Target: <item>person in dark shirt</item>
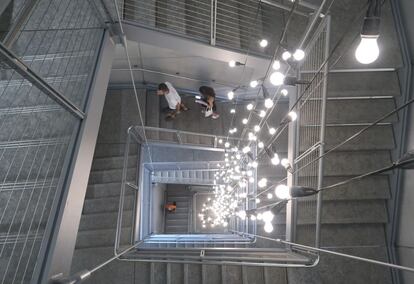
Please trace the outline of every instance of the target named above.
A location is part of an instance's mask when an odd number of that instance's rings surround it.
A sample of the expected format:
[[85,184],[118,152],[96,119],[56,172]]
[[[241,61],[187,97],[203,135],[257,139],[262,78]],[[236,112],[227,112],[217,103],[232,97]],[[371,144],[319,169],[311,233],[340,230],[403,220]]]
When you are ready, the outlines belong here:
[[206,113],[208,109],[211,109],[213,114],[206,116],[209,117],[211,116],[211,118],[216,119],[220,116],[219,115],[216,111],[217,109],[215,99],[216,95],[214,89],[208,86],[202,86],[199,88],[199,92],[200,92],[202,96],[202,100],[207,104]]

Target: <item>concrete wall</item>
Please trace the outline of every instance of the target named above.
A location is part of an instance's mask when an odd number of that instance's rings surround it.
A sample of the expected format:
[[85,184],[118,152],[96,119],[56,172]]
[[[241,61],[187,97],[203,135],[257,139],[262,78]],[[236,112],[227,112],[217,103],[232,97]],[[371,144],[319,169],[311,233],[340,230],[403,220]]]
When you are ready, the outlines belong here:
[[[399,227],[397,243],[400,264],[407,266],[414,267],[414,207],[411,205],[414,204],[414,170],[404,170],[403,175],[400,214]],[[412,17],[412,11],[414,11],[414,2],[411,0],[400,0],[400,9],[410,55],[410,63],[414,55],[414,31],[412,28],[414,21]],[[407,121],[407,133],[406,150],[410,150],[414,149],[414,106],[411,106],[409,110]],[[404,272],[402,277],[403,283],[414,283],[414,274],[412,273]],[[410,99],[414,97],[414,91],[411,85],[410,95]],[[411,84],[412,86],[414,81],[414,76],[411,77]]]
[[164,216],[164,210],[163,206],[165,203],[165,192],[167,187],[166,184],[163,184],[158,183],[154,184],[152,189],[153,193],[152,198],[152,217],[153,215],[152,222],[152,228],[153,233],[163,233],[164,231],[164,224],[163,220]]

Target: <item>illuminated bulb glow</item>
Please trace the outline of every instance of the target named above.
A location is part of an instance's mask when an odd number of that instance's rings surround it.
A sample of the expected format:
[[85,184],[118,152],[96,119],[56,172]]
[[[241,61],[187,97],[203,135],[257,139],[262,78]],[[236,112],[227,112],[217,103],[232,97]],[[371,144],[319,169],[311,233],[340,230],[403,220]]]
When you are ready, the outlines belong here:
[[258,198],[255,199],[256,204],[259,204],[260,203],[260,199]]
[[259,125],[255,125],[254,127],[254,131],[257,132],[261,131],[260,130],[260,126]]
[[258,86],[259,82],[256,80],[254,80],[250,82],[250,87],[252,88],[256,88]]
[[278,86],[283,85],[285,79],[285,75],[278,71],[272,73],[269,79],[270,79],[271,84]]
[[279,70],[281,66],[280,63],[280,61],[276,60],[275,60],[272,66],[273,69],[275,70]]
[[229,91],[227,94],[229,100],[232,100],[234,97],[234,92],[233,91]]
[[257,168],[258,167],[258,163],[255,161],[254,160],[251,164],[253,168]]
[[262,213],[262,220],[266,223],[268,223],[272,222],[273,218],[274,218],[274,214],[270,211],[266,211]]
[[287,96],[288,94],[288,90],[287,89],[283,89],[282,88],[281,93],[283,96]]
[[224,146],[226,147],[224,148],[229,148],[230,147],[230,143],[229,142],[225,142]]
[[291,121],[295,121],[297,119],[297,115],[296,112],[292,111],[288,113],[289,118],[290,116]]
[[221,140],[220,138],[218,141],[219,144],[222,144],[223,142],[222,138]]
[[246,106],[247,110],[251,111],[253,108],[254,107],[253,104],[249,104]]
[[263,48],[264,48],[268,45],[268,41],[266,39],[262,39],[259,43],[259,45]]
[[272,224],[270,222],[266,222],[264,226],[264,230],[266,233],[270,233],[273,232],[274,229]]
[[236,65],[236,61],[232,60],[230,61],[229,61],[228,65],[230,66],[228,67],[234,68]]
[[366,37],[368,36],[361,36],[361,41],[357,48],[355,52],[355,56],[358,61],[359,62],[363,64],[369,64],[375,62],[379,55],[379,49],[377,41],[378,37],[376,36]]
[[231,109],[230,112],[231,113],[233,114],[237,112],[236,111],[235,109]]
[[247,146],[243,148],[242,151],[243,153],[248,154],[246,153],[250,152],[250,150],[251,150],[249,146]]
[[259,114],[260,117],[263,118],[266,116],[266,111],[262,110],[261,110]]
[[295,60],[299,61],[303,60],[305,56],[305,52],[303,50],[299,49],[298,49],[294,52],[293,56]]
[[259,148],[264,148],[264,143],[263,142],[259,142],[258,145]]
[[273,99],[267,98],[264,103],[265,107],[269,109],[270,108],[274,105],[273,101],[271,100]]
[[286,60],[290,59],[292,55],[289,51],[285,51],[284,53],[283,51],[282,58],[282,59],[286,61]]
[[245,117],[242,121],[243,124],[247,124],[248,123],[248,119],[246,118]]
[[269,133],[270,135],[274,135],[276,133],[276,129],[272,127],[272,128],[269,129]]
[[281,161],[281,165],[285,168],[286,168],[286,169],[290,166],[289,161],[287,158],[283,158]]
[[272,193],[268,193],[267,195],[267,199],[272,199],[273,197]]
[[274,165],[278,165],[280,162],[278,155],[279,154],[274,154],[274,156],[271,160],[271,163]]
[[267,179],[265,178],[263,178],[259,180],[258,185],[260,188],[266,187],[267,185]]
[[275,194],[277,198],[282,199],[289,199],[291,198],[290,191],[289,187],[285,185],[281,184],[275,188]]

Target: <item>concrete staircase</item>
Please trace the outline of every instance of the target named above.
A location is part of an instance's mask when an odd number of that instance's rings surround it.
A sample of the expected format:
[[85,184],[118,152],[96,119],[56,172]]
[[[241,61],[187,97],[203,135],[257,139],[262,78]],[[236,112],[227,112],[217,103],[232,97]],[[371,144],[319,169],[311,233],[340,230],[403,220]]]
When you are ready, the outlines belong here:
[[175,212],[169,212],[165,211],[165,226],[164,233],[168,234],[189,233],[190,231],[190,219],[192,207],[192,199],[193,193],[186,188],[175,188],[169,185],[166,192],[166,202],[169,203],[176,202],[177,207]]

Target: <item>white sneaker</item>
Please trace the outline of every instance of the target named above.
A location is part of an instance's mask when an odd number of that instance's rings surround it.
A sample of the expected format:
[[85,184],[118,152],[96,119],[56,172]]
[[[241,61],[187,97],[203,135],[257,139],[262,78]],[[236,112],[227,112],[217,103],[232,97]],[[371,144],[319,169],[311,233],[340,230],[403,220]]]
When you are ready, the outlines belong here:
[[212,113],[214,114],[210,117],[213,119],[217,119],[221,116],[220,115],[216,113]]

